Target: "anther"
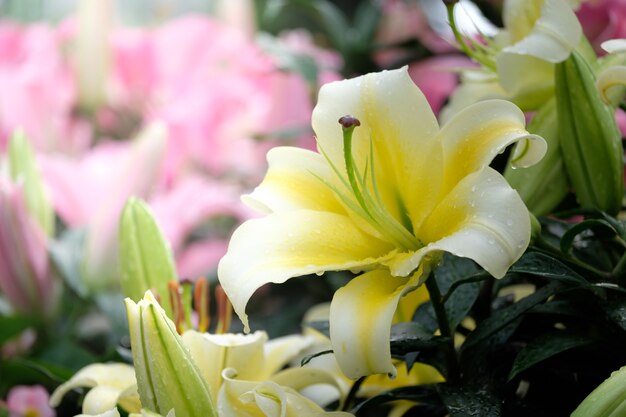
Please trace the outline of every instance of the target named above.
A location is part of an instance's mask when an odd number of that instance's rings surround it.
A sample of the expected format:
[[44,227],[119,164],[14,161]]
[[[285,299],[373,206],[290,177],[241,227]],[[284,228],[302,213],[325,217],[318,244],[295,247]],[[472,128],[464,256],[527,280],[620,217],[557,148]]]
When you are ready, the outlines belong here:
[[344,129],[348,129],[356,127],[361,125],[360,120],[355,117],[351,115],[346,115],[341,117],[340,117],[338,121],[342,126]]

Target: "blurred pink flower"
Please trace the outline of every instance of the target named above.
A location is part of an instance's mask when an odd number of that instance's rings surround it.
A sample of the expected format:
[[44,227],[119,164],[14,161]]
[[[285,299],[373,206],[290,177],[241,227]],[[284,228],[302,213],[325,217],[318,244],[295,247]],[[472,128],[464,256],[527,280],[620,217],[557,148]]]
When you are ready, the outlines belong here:
[[626,38],[626,1],[622,0],[592,0],[582,2],[577,14],[586,36],[590,41],[596,52],[603,54],[605,53],[600,47],[601,43],[607,40],[617,38]]
[[56,297],[55,284],[49,265],[47,247],[47,237],[36,221],[28,213],[25,203],[25,198],[21,185],[12,183],[6,179],[0,178],[0,288],[13,308],[17,311],[23,313],[44,315],[51,312],[56,304]]
[[[242,190],[238,185],[215,181],[197,176],[183,179],[169,190],[164,190],[150,199],[150,204],[165,235],[171,245],[177,261],[177,269],[182,277],[193,279],[212,271],[216,268],[219,259],[225,254],[232,227],[255,215],[252,211],[240,201]],[[204,235],[199,234],[192,239],[193,233],[204,226],[211,228]]]
[[[274,57],[265,52],[256,42],[240,30],[202,16],[187,16],[170,22],[153,30],[119,30],[114,34],[113,95],[122,107],[139,108],[145,120],[162,120],[167,124],[171,139],[169,143],[165,165],[166,182],[190,171],[202,170],[213,176],[233,176],[242,178],[252,185],[265,170],[265,152],[279,142],[266,139],[276,133],[296,132],[295,137],[305,141],[304,145],[313,146],[313,136],[309,129],[312,104],[312,93],[318,88],[309,86],[301,75],[281,69]],[[321,66],[320,81],[336,79],[337,58],[315,47],[307,36],[292,37],[284,42],[288,49],[312,56]]]
[[110,286],[117,277],[117,234],[119,217],[126,200],[131,196],[146,197],[152,192],[159,177],[161,164],[166,144],[166,133],[163,126],[158,124],[149,127],[133,141],[102,143],[78,160],[61,155],[40,158],[45,180],[49,186],[54,207],[61,218],[71,227],[86,227],[88,234],[83,263],[83,282],[92,289]]
[[56,417],[55,410],[49,406],[49,395],[43,386],[39,385],[28,386],[20,385],[12,388],[9,392],[7,398],[7,406],[9,413],[9,417]]
[[31,139],[35,148],[40,151],[60,151],[68,153],[75,153],[84,149],[89,145],[91,137],[91,128],[83,121],[74,118],[72,113],[76,97],[76,93],[71,71],[62,54],[62,38],[56,30],[43,24],[23,26],[5,21],[0,23],[0,92],[0,150],[5,149],[9,134],[18,127],[22,127]]
[[280,40],[287,50],[296,54],[301,54],[313,58],[317,65],[319,70],[318,79],[319,86],[333,81],[337,81],[343,79],[339,71],[342,65],[342,58],[337,52],[321,48],[315,44],[310,33],[305,30],[291,30],[280,34]]
[[[417,40],[432,52],[442,53],[455,51],[455,47],[432,30],[419,2],[413,2],[401,0],[385,0],[383,4],[382,15],[376,38],[377,43],[381,45],[392,45],[411,40]],[[386,47],[374,56],[377,64],[382,67],[389,67],[399,60],[403,59],[405,54],[401,49]]]
[[0,357],[4,358],[8,358],[26,355],[31,350],[37,339],[37,334],[34,329],[28,328],[20,333],[20,334],[4,342],[0,348]]
[[454,54],[455,55],[444,55],[428,58],[414,63],[409,66],[409,74],[413,80],[423,92],[430,104],[434,113],[438,114],[448,98],[457,85],[459,80],[459,75],[456,69],[476,66],[466,56]]

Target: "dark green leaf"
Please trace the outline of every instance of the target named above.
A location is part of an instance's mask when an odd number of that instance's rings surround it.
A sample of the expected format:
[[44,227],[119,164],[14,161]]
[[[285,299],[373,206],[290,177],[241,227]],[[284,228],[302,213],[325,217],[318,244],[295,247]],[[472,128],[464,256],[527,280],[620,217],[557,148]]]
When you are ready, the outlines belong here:
[[480,291],[480,286],[479,279],[474,278],[481,273],[479,267],[470,259],[458,257],[445,253],[441,262],[434,272],[434,276],[442,294],[444,294],[445,302],[444,306],[446,311],[449,323],[451,329],[455,329],[467,314],[472,307]]
[[563,289],[563,285],[559,281],[554,281],[537,290],[532,294],[516,303],[496,311],[488,318],[483,321],[479,325],[467,338],[463,345],[463,349],[468,349],[486,340],[499,331],[522,316],[526,312],[538,304],[542,303],[551,296]]
[[16,358],[3,359],[0,363],[0,396],[10,388],[17,385],[28,385],[39,384],[50,387],[55,387],[69,379],[76,371],[53,364],[47,363],[29,358],[16,357]]
[[523,273],[559,281],[572,285],[580,286],[586,288],[591,288],[591,284],[583,277],[556,259],[541,252],[528,252],[517,262],[510,268],[509,272],[516,273]]
[[76,371],[87,365],[97,361],[97,358],[85,349],[67,339],[61,339],[54,343],[46,345],[44,349],[39,351],[36,359],[42,363],[50,363]]
[[441,347],[448,343],[449,339],[439,336],[435,336],[427,329],[415,322],[405,322],[392,326],[390,340],[392,353],[398,355],[403,355],[410,352],[433,349]]
[[300,0],[298,3],[313,10],[316,15],[334,47],[341,52],[345,52],[347,48],[347,41],[346,32],[351,29],[344,15],[338,7],[330,1],[324,0],[306,1],[308,0]]
[[399,358],[403,358],[409,370],[415,362],[426,363],[434,367],[444,374],[446,373],[445,354],[445,349],[449,343],[449,338],[438,336],[434,336],[432,332],[418,323],[414,322],[407,322],[394,325],[391,330],[390,345],[392,356]]
[[[352,411],[357,417],[372,415],[371,413],[375,411],[380,411],[380,406],[393,401],[406,400],[431,405],[438,408],[440,413],[444,411],[441,401],[436,391],[436,386],[430,385],[422,385],[418,386],[411,386],[394,389],[368,399],[355,407]],[[443,415],[434,413],[430,415],[434,415],[440,416]],[[419,414],[425,416],[427,414]]]
[[591,229],[597,229],[599,228],[607,230],[615,234],[620,233],[610,223],[605,220],[601,219],[589,219],[577,224],[571,228],[565,233],[561,239],[560,246],[562,252],[567,253],[571,250],[574,240],[578,235],[584,231]]
[[611,320],[625,331],[626,331],[626,299],[619,299],[618,300],[610,301],[603,304],[602,307],[607,314],[610,320]]
[[530,341],[527,345],[517,356],[511,370],[509,376],[509,380],[513,379],[521,372],[547,359],[565,351],[578,347],[591,345],[595,341],[576,335],[569,334],[561,332],[554,334],[550,334],[538,337]]

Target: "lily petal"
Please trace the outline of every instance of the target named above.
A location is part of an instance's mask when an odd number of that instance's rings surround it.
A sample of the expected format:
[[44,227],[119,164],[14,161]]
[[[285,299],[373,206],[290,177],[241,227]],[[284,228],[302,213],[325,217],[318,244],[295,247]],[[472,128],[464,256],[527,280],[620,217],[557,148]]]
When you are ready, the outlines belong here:
[[[100,393],[104,395],[100,401],[97,395],[92,395],[84,400],[83,411],[89,413],[102,413],[111,408],[117,403],[123,406],[127,411],[132,412],[139,411],[141,406],[136,388],[135,370],[132,366],[125,364],[114,363],[112,364],[95,364],[89,365],[79,371],[69,380],[57,388],[53,393],[50,399],[50,404],[54,407],[58,406],[64,395],[75,388],[84,387],[92,388],[94,387],[102,389],[96,390],[96,394]],[[107,405],[114,394],[117,393],[115,403]],[[101,406],[96,405],[101,402]]]
[[[117,408],[113,408],[108,410],[107,410],[97,414],[81,414],[74,416],[77,417],[120,417],[120,414]],[[134,415],[138,415],[136,414],[131,414],[131,416]]]
[[237,379],[237,372],[232,369],[225,369],[223,373],[224,384],[221,388],[218,403],[219,415],[229,416],[252,417],[315,417],[319,416],[342,417],[352,416],[351,414],[342,412],[326,412],[319,406],[312,401],[301,395],[291,388],[283,387],[272,381],[266,381],[261,383]]
[[449,252],[458,256],[472,259],[496,278],[502,278],[510,266],[522,255],[530,240],[530,219],[527,209],[516,191],[511,188],[501,175],[491,168],[485,169],[469,175],[458,183],[456,187],[447,195],[424,223],[418,233],[419,237],[431,243],[413,254],[408,254],[404,257],[398,256],[389,264],[392,275],[405,276],[419,266],[423,257],[432,252],[443,251]]
[[264,374],[263,378],[258,378],[261,380],[268,379],[282,368],[288,363],[303,353],[304,350],[312,346],[315,340],[312,336],[292,335],[272,339],[265,343],[265,358],[266,358]]
[[347,377],[355,379],[362,376],[379,373],[386,373],[395,376],[397,372],[391,360],[389,337],[392,320],[400,298],[416,287],[422,274],[420,270],[409,279],[405,278],[392,277],[388,270],[375,270],[363,274],[353,279],[345,286],[336,291],[331,303],[330,316],[330,336],[334,352],[341,369]]
[[606,41],[601,44],[601,48],[608,53],[619,53],[626,52],[626,39],[611,39]]
[[301,367],[299,368],[291,368],[283,371],[273,376],[271,380],[279,385],[291,388],[297,391],[313,385],[323,384],[333,386],[341,395],[342,391],[342,388],[337,379],[329,372],[322,369],[318,369],[310,367]]
[[218,269],[220,282],[244,325],[245,330],[249,331],[248,320],[244,310],[247,302],[256,290],[267,283],[281,283],[293,277],[333,270],[362,269],[380,261],[382,257],[391,256],[392,246],[361,231],[348,217],[332,213],[303,210],[272,213],[265,218],[249,220],[236,230],[231,239],[228,252],[221,260]]
[[[342,130],[337,121],[341,117],[349,114],[359,119],[362,125],[353,131],[353,156],[363,173],[372,145],[374,156],[374,169],[381,174],[378,178],[380,191],[388,209],[398,205],[399,197],[404,207],[396,207],[395,217],[399,218],[402,211],[408,211],[411,218],[418,218],[433,205],[439,185],[436,161],[440,159],[439,146],[434,139],[438,128],[438,124],[427,100],[408,75],[406,67],[396,70],[379,72],[324,85],[320,90],[318,103],[312,113],[312,125],[317,137],[319,147],[341,173],[345,173]],[[420,194],[401,192],[416,189],[423,190]]]
[[525,117],[519,108],[510,102],[502,100],[488,100],[474,104],[455,115],[442,129],[439,135],[444,149],[445,172],[443,192],[447,193],[463,178],[470,173],[481,169],[489,165],[495,156],[503,151],[509,145],[517,142],[516,154],[513,159],[515,166],[526,167],[537,163],[543,156],[547,149],[546,141],[537,135],[529,134],[525,128]]
[[205,380],[209,384],[212,398],[216,398],[222,383],[221,370],[233,367],[242,378],[256,380],[264,367],[264,344],[268,338],[266,332],[258,331],[249,335],[237,334],[208,334],[191,330],[182,334],[183,341],[189,350],[192,358],[200,370]]
[[602,98],[605,103],[611,103],[611,99],[608,94],[613,87],[626,86],[626,66],[615,66],[606,69],[600,73],[596,81],[596,85],[600,93]]
[[497,56],[496,61],[497,70],[501,83],[505,90],[515,97],[519,96],[519,105],[537,105],[536,101],[544,99],[552,87],[553,76],[551,63],[557,63],[565,60],[578,44],[582,35],[582,28],[570,5],[564,0],[546,0],[541,4],[537,2],[530,2],[526,1],[510,2],[520,4],[522,9],[526,10],[533,9],[530,14],[540,11],[538,18],[533,22],[534,17],[520,25],[519,6],[505,15],[505,26],[510,30],[513,39],[516,43],[503,49]]
[[250,194],[242,197],[243,201],[254,209],[267,214],[276,211],[282,211],[298,209],[307,209],[332,212],[341,214],[345,212],[331,189],[325,183],[334,183],[333,174],[323,156],[317,153],[295,147],[278,147],[270,150],[267,155],[269,167],[263,182]]
[[[516,43],[503,49],[504,54],[530,55],[548,62],[555,63],[565,60],[578,44],[582,35],[582,28],[571,6],[564,0],[545,0],[542,5],[539,18],[535,22],[530,32]],[[501,62],[498,56],[498,67],[499,73]],[[517,20],[520,16],[513,16]]]

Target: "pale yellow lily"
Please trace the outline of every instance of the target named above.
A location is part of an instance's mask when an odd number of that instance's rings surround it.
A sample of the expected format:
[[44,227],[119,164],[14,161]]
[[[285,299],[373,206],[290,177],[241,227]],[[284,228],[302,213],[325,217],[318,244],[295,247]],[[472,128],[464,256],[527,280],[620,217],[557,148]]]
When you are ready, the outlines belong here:
[[[322,384],[342,393],[337,378],[325,370],[313,368],[293,368],[282,370],[284,366],[313,344],[313,338],[297,335],[279,338],[269,341],[266,333],[260,331],[250,335],[221,334],[214,335],[188,330],[181,337],[176,333],[174,325],[149,291],[137,304],[126,298],[133,355],[135,366],[120,364],[95,364],[82,369],[71,380],[56,389],[50,403],[56,407],[67,392],[77,387],[90,387],[83,404],[83,416],[104,417],[120,416],[115,404],[122,406],[132,416],[184,415],[190,417],[194,415],[228,417],[286,417],[304,415],[350,417],[349,413],[328,412],[298,392],[310,386]],[[147,411],[141,407],[156,410],[159,414]]]
[[139,412],[141,408],[137,387],[134,368],[130,365],[119,363],[110,364],[91,364],[82,369],[55,390],[50,399],[51,406],[55,407],[59,405],[63,397],[71,390],[82,387],[91,388],[83,400],[82,411],[85,415],[110,415],[112,409],[116,409],[117,403],[129,412]]
[[[220,282],[247,330],[248,322],[245,308],[252,294],[265,283],[281,283],[292,277],[334,270],[367,271],[336,292],[331,305],[330,330],[334,351],[344,373],[352,378],[375,373],[396,373],[391,361],[388,335],[393,315],[400,298],[421,284],[442,251],[473,259],[496,277],[502,277],[513,262],[519,258],[529,243],[530,225],[528,211],[517,194],[496,171],[488,167],[492,159],[510,144],[520,141],[513,159],[520,166],[528,166],[538,161],[545,152],[545,141],[525,131],[523,114],[514,104],[498,100],[484,101],[469,107],[440,128],[425,98],[403,68],[328,84],[321,88],[318,103],[313,113],[313,125],[321,153],[288,147],[276,148],[268,153],[269,169],[263,182],[245,201],[266,214],[263,218],[249,220],[236,230],[218,270]],[[337,120],[348,113],[360,121],[360,127],[341,130]]]
[[503,18],[504,28],[492,39],[488,40],[486,46],[474,44],[475,48],[469,55],[482,65],[480,70],[473,69],[465,71],[462,77],[462,83],[453,94],[449,104],[442,112],[441,119],[446,120],[470,103],[494,97],[510,99],[525,110],[535,110],[553,95],[554,87],[554,64],[565,60],[579,44],[582,37],[582,29],[573,9],[576,2],[564,0],[505,0],[503,7]]

